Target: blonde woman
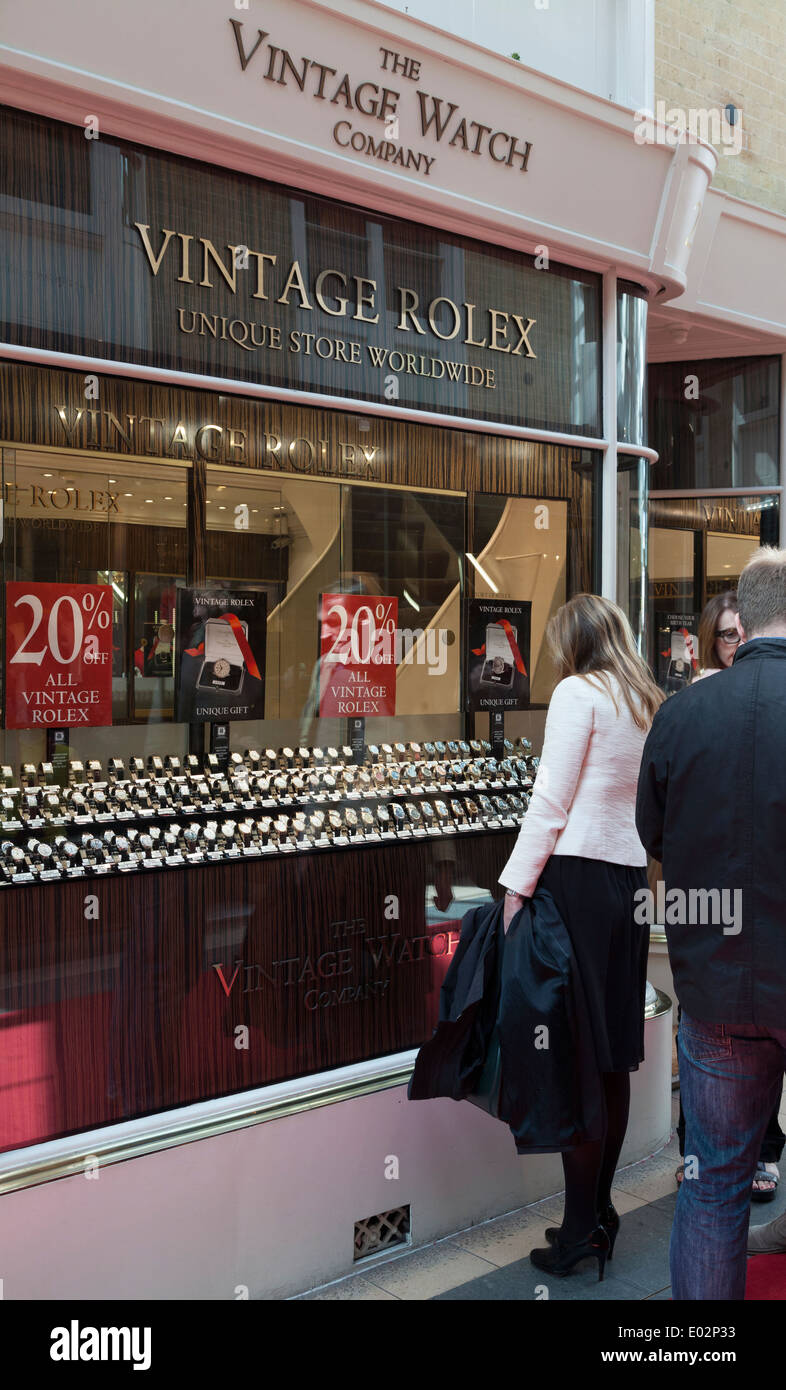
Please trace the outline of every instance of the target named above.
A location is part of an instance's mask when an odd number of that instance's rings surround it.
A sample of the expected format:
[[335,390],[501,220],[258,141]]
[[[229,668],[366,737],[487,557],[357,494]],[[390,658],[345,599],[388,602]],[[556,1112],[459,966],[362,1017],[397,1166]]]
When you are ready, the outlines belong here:
[[664,697],[637,651],[629,624],[620,607],[603,598],[583,593],[562,606],[549,622],[546,638],[560,678],[548,709],[542,757],[529,808],[517,841],[499,880],[506,888],[505,931],[525,900],[540,885],[551,893],[570,936],[592,1018],[596,1063],[601,1075],[607,1111],[606,1137],[562,1153],[566,1190],[563,1226],[547,1231],[550,1247],[530,1253],[535,1266],[560,1275],[569,1273],[578,1260],[593,1255],[602,1264],[612,1252],[620,1220],[611,1202],[611,1187],[628,1121],[631,1074],[643,1060],[644,1010],[649,929],[634,920],[635,892],[647,887],[646,854],[634,827],[637,784],[643,747],[654,715]]

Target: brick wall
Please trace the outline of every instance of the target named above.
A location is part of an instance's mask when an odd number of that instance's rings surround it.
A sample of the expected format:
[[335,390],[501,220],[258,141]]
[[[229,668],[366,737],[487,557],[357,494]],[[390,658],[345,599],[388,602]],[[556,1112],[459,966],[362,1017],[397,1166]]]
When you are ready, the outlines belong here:
[[723,145],[716,145],[720,157],[712,187],[786,214],[786,0],[655,0],[655,98],[670,107],[722,110],[731,101],[741,112],[743,143],[740,153],[723,154]]

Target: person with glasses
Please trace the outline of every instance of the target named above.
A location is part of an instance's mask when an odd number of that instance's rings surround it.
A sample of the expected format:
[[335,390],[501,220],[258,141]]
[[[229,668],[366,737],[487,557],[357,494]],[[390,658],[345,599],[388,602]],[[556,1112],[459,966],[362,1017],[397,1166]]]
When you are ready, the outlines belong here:
[[699,626],[699,661],[700,669],[694,680],[713,674],[720,670],[731,667],[737,647],[741,639],[735,624],[735,618],[738,611],[736,590],[730,589],[711,598],[706,605],[702,613]]
[[[729,589],[711,598],[703,610],[699,625],[699,645],[700,669],[693,681],[731,667],[741,638],[734,621],[739,610],[736,589]],[[769,1202],[775,1199],[780,1176],[778,1165],[786,1138],[780,1126],[778,1105],[776,1105],[763,1139],[752,1187],[752,1202]],[[681,1101],[677,1130],[680,1155],[684,1157],[685,1118]],[[678,1186],[684,1178],[684,1164],[680,1164],[675,1173]]]

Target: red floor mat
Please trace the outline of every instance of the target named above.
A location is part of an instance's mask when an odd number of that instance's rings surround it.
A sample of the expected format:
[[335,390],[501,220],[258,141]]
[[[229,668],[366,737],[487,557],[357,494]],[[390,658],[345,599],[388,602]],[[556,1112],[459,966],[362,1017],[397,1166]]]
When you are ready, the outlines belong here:
[[746,1301],[773,1301],[786,1299],[786,1253],[756,1255],[749,1260],[747,1266]]

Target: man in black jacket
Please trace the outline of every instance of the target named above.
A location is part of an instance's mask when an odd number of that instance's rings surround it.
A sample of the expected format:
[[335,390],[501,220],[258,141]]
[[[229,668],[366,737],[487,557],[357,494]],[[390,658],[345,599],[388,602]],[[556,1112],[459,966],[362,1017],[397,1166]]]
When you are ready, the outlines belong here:
[[643,752],[635,822],[644,847],[663,864],[665,923],[675,988],[682,1010],[678,1041],[680,1084],[686,1121],[685,1176],[678,1194],[670,1256],[674,1300],[742,1300],[745,1293],[747,1225],[751,1185],[763,1133],[780,1094],[786,1062],[786,551],[764,546],[747,565],[738,582],[738,646],[732,666],[668,699],[657,713]]

